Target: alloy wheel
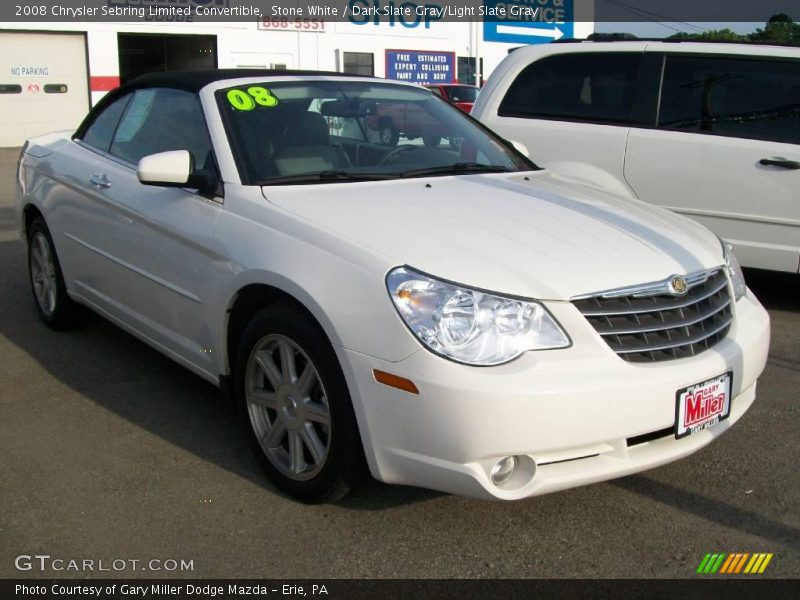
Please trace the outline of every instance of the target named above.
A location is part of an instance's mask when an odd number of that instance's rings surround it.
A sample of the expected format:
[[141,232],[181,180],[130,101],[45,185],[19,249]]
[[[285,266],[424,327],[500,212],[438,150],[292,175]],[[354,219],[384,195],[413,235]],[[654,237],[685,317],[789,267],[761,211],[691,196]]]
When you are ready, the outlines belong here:
[[316,367],[300,346],[290,338],[276,333],[264,337],[254,347],[247,364],[245,379],[245,396],[250,422],[261,447],[271,464],[287,477],[299,481],[311,479],[321,471],[329,455],[331,440],[331,414],[325,390]]
[[37,231],[32,239],[30,267],[35,297],[42,311],[49,317],[55,312],[57,299],[57,288],[56,269],[51,248],[49,243],[42,231]]

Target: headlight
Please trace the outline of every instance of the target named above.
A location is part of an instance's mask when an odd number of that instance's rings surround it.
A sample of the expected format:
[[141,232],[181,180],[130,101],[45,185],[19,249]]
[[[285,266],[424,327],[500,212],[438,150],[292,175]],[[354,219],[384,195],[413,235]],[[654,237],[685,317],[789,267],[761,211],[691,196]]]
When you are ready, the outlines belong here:
[[462,363],[485,366],[496,365],[511,361],[526,351],[569,347],[571,341],[546,309],[538,302],[506,298],[437,280],[405,267],[400,267],[391,271],[387,278],[387,287],[396,308],[406,324],[425,346],[434,352]]
[[721,240],[726,265],[731,278],[734,295],[736,302],[745,296],[747,290],[745,281],[740,264],[734,254],[733,247],[730,243]]

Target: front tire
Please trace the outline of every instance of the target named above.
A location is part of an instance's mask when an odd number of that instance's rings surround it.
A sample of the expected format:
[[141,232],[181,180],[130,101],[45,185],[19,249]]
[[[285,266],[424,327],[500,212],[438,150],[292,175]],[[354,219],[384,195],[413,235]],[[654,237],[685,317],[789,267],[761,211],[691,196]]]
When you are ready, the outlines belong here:
[[271,481],[284,492],[301,501],[311,503],[332,502],[345,496],[363,477],[364,460],[357,426],[346,382],[332,347],[323,333],[301,310],[290,304],[281,303],[266,308],[257,314],[247,327],[240,341],[236,357],[236,393],[256,456]]
[[51,235],[43,219],[39,217],[34,220],[28,232],[28,267],[29,279],[39,315],[46,325],[55,330],[66,329],[76,325],[81,321],[82,313],[81,307],[69,297]]

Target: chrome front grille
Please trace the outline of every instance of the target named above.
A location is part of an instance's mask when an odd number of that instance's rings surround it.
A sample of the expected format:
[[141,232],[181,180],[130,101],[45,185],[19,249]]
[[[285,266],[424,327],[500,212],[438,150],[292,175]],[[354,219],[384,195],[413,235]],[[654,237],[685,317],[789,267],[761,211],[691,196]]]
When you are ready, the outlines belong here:
[[730,328],[733,316],[727,277],[723,269],[719,268],[708,272],[696,273],[685,278],[687,291],[682,296],[676,293],[670,283],[674,278],[650,284],[574,298],[573,303],[612,349],[623,359],[632,362],[654,362],[693,356],[715,345],[726,336]]

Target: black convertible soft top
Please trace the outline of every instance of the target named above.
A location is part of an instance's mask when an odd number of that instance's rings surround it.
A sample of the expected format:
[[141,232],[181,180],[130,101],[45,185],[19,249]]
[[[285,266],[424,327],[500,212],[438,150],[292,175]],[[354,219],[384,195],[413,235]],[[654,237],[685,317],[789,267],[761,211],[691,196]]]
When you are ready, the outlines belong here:
[[254,69],[222,69],[187,71],[159,72],[144,74],[106,94],[91,110],[73,135],[73,139],[81,137],[97,116],[106,106],[120,97],[134,90],[148,88],[172,88],[197,93],[208,84],[222,80],[240,78],[245,78],[291,76],[331,76],[361,78],[366,76],[327,71]]
[[330,76],[365,77],[361,75],[356,75],[326,71],[296,70],[248,69],[221,69],[171,72],[155,72],[142,75],[119,88],[123,93],[132,89],[154,87],[166,87],[180,89],[196,93],[208,84],[222,80],[238,78],[270,77],[281,76]]

